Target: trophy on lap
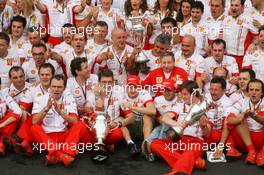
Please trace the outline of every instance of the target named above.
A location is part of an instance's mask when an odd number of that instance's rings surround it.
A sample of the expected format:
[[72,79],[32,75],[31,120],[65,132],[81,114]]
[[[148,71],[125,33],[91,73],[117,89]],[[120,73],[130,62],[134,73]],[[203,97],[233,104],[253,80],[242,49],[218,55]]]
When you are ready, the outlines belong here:
[[147,63],[149,60],[145,54],[143,50],[144,45],[146,37],[146,29],[142,24],[144,17],[145,16],[135,16],[128,18],[131,20],[132,26],[132,34],[134,45],[134,47],[140,46],[141,50],[141,52],[137,54],[136,58],[135,59],[136,68],[134,68],[138,71],[148,71],[149,69],[149,67],[147,67]]
[[[192,103],[192,99],[194,94],[195,96],[198,92],[201,98],[201,102],[197,104],[192,104],[191,105],[191,107],[187,115],[184,119],[188,124],[189,125],[191,125],[199,120],[206,112],[210,107],[214,105],[214,102],[209,98],[202,94],[202,93],[201,89],[196,89],[192,92],[191,97],[191,104]],[[184,128],[178,126],[174,126],[170,128],[174,136],[174,140],[177,141],[181,138],[181,135],[183,135]]]

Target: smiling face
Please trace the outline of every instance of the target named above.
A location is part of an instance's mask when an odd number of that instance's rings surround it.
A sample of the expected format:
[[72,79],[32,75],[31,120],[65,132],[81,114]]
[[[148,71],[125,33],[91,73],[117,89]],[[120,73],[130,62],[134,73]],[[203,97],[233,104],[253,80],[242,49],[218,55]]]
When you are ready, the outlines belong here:
[[242,72],[239,74],[238,83],[239,89],[243,91],[246,91],[247,85],[250,80],[250,74],[247,72]]
[[224,94],[225,92],[222,88],[220,83],[210,83],[210,93],[213,100],[216,101],[220,99]]

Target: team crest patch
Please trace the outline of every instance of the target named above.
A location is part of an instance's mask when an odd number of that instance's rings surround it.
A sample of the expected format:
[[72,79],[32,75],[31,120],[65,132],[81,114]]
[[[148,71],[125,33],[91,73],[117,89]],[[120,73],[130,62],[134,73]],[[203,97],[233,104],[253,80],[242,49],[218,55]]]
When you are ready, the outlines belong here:
[[33,69],[32,71],[31,69],[31,74],[33,74],[33,75],[37,73],[37,70]]
[[42,93],[38,93],[37,96],[38,97],[42,96]]
[[13,59],[7,59],[7,65],[12,66],[13,64]]
[[9,95],[12,97],[16,96],[15,95],[14,91],[13,93],[12,91]]
[[61,110],[65,109],[64,108],[64,104],[57,104],[58,108]]
[[161,63],[160,59],[158,59],[154,62],[157,64],[161,64]]
[[92,90],[92,86],[91,85],[87,85],[89,86],[86,86],[86,90]]
[[110,12],[108,15],[108,17],[113,17],[113,12]]
[[32,51],[30,50],[29,49],[27,53],[31,55],[32,55]]
[[74,94],[78,94],[76,95],[80,94],[80,90],[78,89],[77,88],[74,92],[76,93]]
[[256,53],[255,52],[254,57],[259,57],[259,55],[260,54]]
[[244,22],[240,19],[237,20],[237,25],[241,26],[243,23]]
[[163,77],[156,77],[156,82],[158,83],[162,83],[163,79]]

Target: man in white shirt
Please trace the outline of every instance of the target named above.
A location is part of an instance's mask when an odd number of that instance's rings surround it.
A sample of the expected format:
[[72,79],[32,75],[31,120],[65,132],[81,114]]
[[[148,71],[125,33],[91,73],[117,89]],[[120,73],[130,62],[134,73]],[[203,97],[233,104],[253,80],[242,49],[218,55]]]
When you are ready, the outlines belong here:
[[84,108],[88,97],[89,99],[89,95],[88,91],[91,91],[93,86],[97,83],[98,83],[98,79],[97,75],[93,74],[90,74],[90,70],[88,66],[87,59],[83,57],[80,57],[73,60],[72,59],[71,66],[71,70],[73,77],[70,77],[67,82],[67,87],[70,91],[74,98],[77,104],[77,107],[78,115],[82,115],[84,112]]
[[0,94],[0,100],[1,98],[0,104],[1,108],[0,113],[0,154],[1,156],[5,155],[5,154],[6,147],[10,147],[9,146],[10,139],[14,131],[16,130],[17,124],[20,119],[22,112],[18,105],[11,96],[3,96],[1,92]]
[[53,65],[56,74],[63,74],[62,68],[60,67],[56,61],[50,59],[46,60],[45,55],[47,50],[46,46],[43,42],[39,41],[32,46],[32,53],[33,59],[29,60],[28,62],[24,62],[22,66],[25,72],[26,81],[27,81],[30,83],[35,83],[39,81],[39,76],[38,71],[40,66],[46,62],[46,63],[50,63]]
[[[205,161],[201,157],[203,152],[202,147],[204,141],[203,138],[207,138],[210,136],[211,126],[209,122],[205,116],[202,116],[199,121],[190,125],[184,119],[188,113],[191,104],[199,103],[199,97],[194,95],[192,99],[191,96],[192,93],[198,86],[196,82],[192,81],[187,81],[182,84],[181,88],[181,92],[183,96],[183,100],[184,102],[176,104],[172,110],[167,112],[162,118],[161,121],[166,124],[170,127],[177,126],[183,128],[183,134],[180,140],[176,142],[173,142],[171,134],[167,134],[167,138],[159,139],[154,140],[151,144],[151,150],[158,155],[165,159],[168,164],[173,168],[171,174],[191,174],[194,168],[201,169],[205,169]],[[191,144],[195,144],[195,148],[192,147]]]
[[235,85],[237,84],[238,74],[239,73],[238,66],[235,59],[232,57],[224,55],[226,48],[226,43],[224,40],[220,39],[215,39],[217,40],[214,40],[211,46],[212,48],[212,56],[205,59],[201,65],[202,66],[199,70],[203,70],[202,73],[201,77],[204,83],[208,83],[212,77],[213,72],[216,67],[223,67],[227,69],[228,71],[227,81],[232,84]]
[[[81,130],[78,130],[78,125],[82,122],[78,122],[77,106],[73,98],[69,93],[65,91],[67,81],[63,75],[56,75],[51,79],[50,92],[42,96],[37,98],[33,106],[32,115],[32,121],[33,125],[30,130],[33,140],[37,143],[41,145],[45,145],[45,149],[49,152],[46,156],[46,165],[55,164],[60,162],[67,167],[71,165],[74,160],[75,155],[78,147],[77,146],[80,136]],[[50,147],[50,145],[58,145],[55,147]],[[69,124],[72,125],[69,130]],[[63,146],[59,145],[63,142]],[[74,149],[72,145],[75,145]],[[39,146],[37,149],[41,148]]]
[[0,67],[1,65],[2,69],[0,69],[1,87],[2,89],[7,88],[10,82],[8,75],[9,71],[10,70],[12,66],[20,66],[20,62],[18,56],[17,57],[13,51],[12,53],[9,49],[10,39],[6,33],[0,32],[0,47],[1,45],[0,52]]
[[255,71],[256,75],[256,79],[257,78],[263,81],[264,81],[264,71],[263,67],[264,63],[264,26],[261,26],[259,30],[258,39],[259,43],[256,50],[251,53],[247,53],[244,58],[242,65],[243,68],[250,68]]
[[29,88],[31,84],[25,81],[25,76],[23,68],[18,66],[14,66],[10,69],[9,74],[9,78],[11,83],[9,87],[6,88],[1,91],[4,96],[8,96],[8,95],[12,97],[16,102],[17,103],[19,103],[22,97],[26,92]]
[[39,73],[40,83],[37,83],[31,86],[22,97],[19,103],[20,107],[23,111],[23,119],[20,127],[16,135],[21,139],[16,140],[18,141],[14,144],[14,148],[15,152],[20,154],[29,156],[33,154],[32,147],[31,149],[30,143],[33,141],[30,132],[30,128],[32,125],[31,109],[36,99],[37,98],[43,95],[47,94],[50,87],[50,81],[53,76],[55,72],[54,67],[49,63],[45,63],[41,65],[39,69]]
[[[262,81],[258,79],[254,79],[249,82],[247,87],[247,91],[250,97],[244,100],[242,106],[237,106],[238,110],[234,110],[232,115],[229,115],[226,120],[225,127],[220,143],[226,143],[227,137],[231,134],[233,141],[230,145],[231,149],[227,151],[235,154],[230,156],[241,155],[241,154],[237,149],[248,152],[245,162],[249,164],[257,164],[257,166],[264,166],[264,147],[263,149],[264,143],[263,139],[264,135],[264,128],[263,111],[264,107],[263,96],[264,85]],[[217,149],[215,154],[218,155],[224,150]]]
[[180,32],[181,41],[183,37],[188,34],[193,36],[195,37],[196,45],[196,49],[197,53],[205,57],[207,56],[208,52],[209,45],[208,40],[208,28],[206,24],[207,23],[202,20],[202,15],[204,11],[204,7],[203,3],[199,1],[195,1],[192,5],[191,10],[192,21],[189,23],[183,26]]
[[112,36],[113,44],[102,51],[101,54],[96,57],[96,62],[107,66],[107,68],[113,71],[115,81],[117,81],[117,84],[121,85],[126,83],[126,79],[128,74],[133,71],[134,65],[134,59],[137,53],[136,52],[136,48],[134,49],[130,46],[126,44],[126,33],[123,29],[117,28],[115,28],[112,32]]

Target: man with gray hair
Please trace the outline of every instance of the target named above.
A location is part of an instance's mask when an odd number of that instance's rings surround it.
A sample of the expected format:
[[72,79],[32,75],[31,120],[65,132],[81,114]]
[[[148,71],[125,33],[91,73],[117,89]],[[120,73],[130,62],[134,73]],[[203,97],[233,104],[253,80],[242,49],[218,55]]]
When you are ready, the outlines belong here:
[[[158,35],[155,40],[154,44],[154,48],[150,50],[144,51],[145,56],[150,60],[147,63],[147,65],[150,69],[150,71],[155,70],[153,69],[159,68],[161,63],[160,58],[160,57],[164,51],[168,50],[170,48],[171,38],[169,35],[163,33],[159,35]],[[145,72],[141,71],[140,73],[139,71],[139,75],[141,79],[144,79],[148,73],[149,72],[143,71]]]

